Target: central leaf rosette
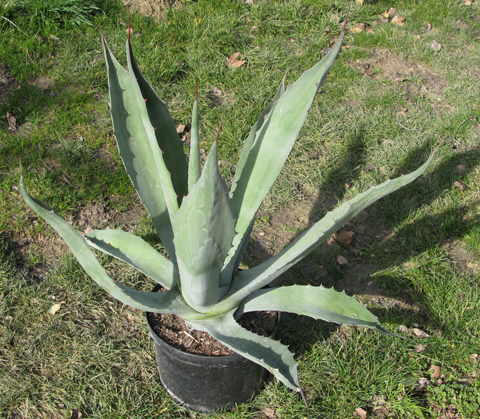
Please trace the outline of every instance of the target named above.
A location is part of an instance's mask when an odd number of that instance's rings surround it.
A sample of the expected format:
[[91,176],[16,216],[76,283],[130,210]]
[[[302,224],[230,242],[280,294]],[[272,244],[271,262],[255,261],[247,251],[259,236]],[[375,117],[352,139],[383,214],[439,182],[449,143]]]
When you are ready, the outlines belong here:
[[226,183],[219,172],[217,161],[217,141],[215,141],[208,156],[200,178],[194,185],[188,195],[183,200],[182,204],[173,221],[174,242],[177,259],[182,294],[188,304],[197,311],[204,313],[214,304],[221,300],[228,290],[228,286],[220,287],[220,280],[223,266],[235,234],[235,219]]

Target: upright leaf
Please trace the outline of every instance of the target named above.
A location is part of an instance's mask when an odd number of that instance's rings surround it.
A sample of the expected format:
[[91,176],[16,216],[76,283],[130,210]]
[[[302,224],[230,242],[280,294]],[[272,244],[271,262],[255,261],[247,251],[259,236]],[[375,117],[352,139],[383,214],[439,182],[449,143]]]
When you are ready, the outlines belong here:
[[[249,166],[245,167],[255,142],[259,139],[258,132],[262,127],[268,125],[271,112],[277,101],[281,98],[285,91],[285,74],[274,97],[267,107],[262,112],[255,124],[251,128],[249,135],[245,141],[241,153],[232,182],[230,193],[230,197],[234,197],[238,182],[245,182],[245,178],[251,175],[248,171],[252,168]],[[238,232],[238,228],[235,229],[238,233],[235,237],[231,248],[225,262],[225,267],[222,274],[221,284],[230,284],[233,271],[237,269],[241,262],[242,257],[247,245],[251,230],[253,226],[254,218],[253,217],[247,230]],[[237,212],[234,216],[238,216]]]
[[188,188],[190,192],[194,185],[200,177],[201,172],[200,167],[200,146],[199,123],[198,98],[198,79],[196,85],[196,93],[195,100],[192,112],[191,134],[190,149],[189,163],[188,170]]
[[166,167],[171,174],[172,183],[178,198],[179,206],[184,196],[188,194],[187,179],[187,162],[182,143],[176,130],[175,123],[166,105],[144,77],[138,65],[134,56],[130,39],[128,35],[127,46],[127,62],[130,73],[134,75],[139,87],[147,109],[149,119],[152,126],[155,131],[155,136],[158,144],[163,153],[163,157]]
[[235,221],[232,210],[227,185],[218,170],[217,159],[217,141],[215,141],[208,156],[201,176],[185,199],[174,220],[175,245],[180,276],[182,294],[189,305],[201,312],[205,312],[213,304],[217,303],[227,290],[227,287],[221,288],[219,283],[222,266],[235,234]]
[[151,217],[159,235],[170,257],[175,265],[175,250],[173,246],[173,234],[169,213],[175,213],[178,209],[176,194],[174,189],[155,136],[154,130],[150,122],[144,101],[134,75],[127,72],[118,62],[109,49],[105,39],[102,33],[102,38],[108,73],[110,96],[111,112],[115,135],[122,160],[126,170],[135,188]]
[[294,84],[289,87],[273,105],[269,113],[264,115],[265,120],[256,131],[253,138],[253,129],[246,145],[252,145],[244,151],[240,159],[239,165],[241,172],[234,182],[232,189],[232,199],[235,216],[238,217],[236,228],[238,235],[235,239],[236,258],[238,264],[241,257],[238,251],[244,249],[248,231],[263,200],[278,176],[293,146],[304,123],[314,98],[338,55],[343,41],[344,33],[344,28],[335,45],[326,57],[303,74]]

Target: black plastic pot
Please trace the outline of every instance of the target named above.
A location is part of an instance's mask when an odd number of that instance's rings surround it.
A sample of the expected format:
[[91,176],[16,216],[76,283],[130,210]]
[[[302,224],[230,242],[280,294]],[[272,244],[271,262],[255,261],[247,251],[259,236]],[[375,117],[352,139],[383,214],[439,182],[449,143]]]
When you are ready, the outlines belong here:
[[150,323],[149,313],[146,313],[149,330],[154,343],[160,380],[167,391],[176,401],[189,408],[196,411],[210,413],[224,409],[230,409],[239,404],[249,402],[260,390],[267,372],[264,368],[252,362],[237,354],[226,356],[207,357],[183,352],[171,346],[159,337],[154,331]]

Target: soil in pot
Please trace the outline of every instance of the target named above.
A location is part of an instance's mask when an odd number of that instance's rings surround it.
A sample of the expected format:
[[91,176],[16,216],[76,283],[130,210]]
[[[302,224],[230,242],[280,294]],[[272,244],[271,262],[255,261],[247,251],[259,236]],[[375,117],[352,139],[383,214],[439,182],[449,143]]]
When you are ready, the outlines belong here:
[[[175,348],[188,353],[204,356],[223,356],[236,354],[234,352],[206,332],[194,330],[190,330],[183,319],[175,315],[154,313],[148,313],[148,317],[151,327],[160,338]],[[278,318],[278,313],[273,311],[264,311],[245,313],[239,320],[239,324],[246,329],[261,336],[271,337],[276,330]]]

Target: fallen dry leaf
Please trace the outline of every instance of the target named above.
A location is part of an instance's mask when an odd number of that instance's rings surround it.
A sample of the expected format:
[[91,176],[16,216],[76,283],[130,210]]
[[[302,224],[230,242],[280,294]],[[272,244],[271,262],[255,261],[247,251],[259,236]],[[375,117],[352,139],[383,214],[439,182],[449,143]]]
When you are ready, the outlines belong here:
[[464,191],[468,189],[468,187],[464,184],[459,181],[455,181],[454,184],[454,186],[458,188],[462,191]]
[[368,27],[370,28],[367,28],[366,32],[369,34],[375,34],[375,32],[372,28]]
[[352,243],[354,234],[354,232],[352,231],[343,230],[334,234],[334,239],[340,244],[344,246],[348,246]]
[[431,382],[426,378],[420,378],[414,388],[415,388],[415,390],[419,391],[431,385]]
[[62,302],[52,305],[52,307],[48,310],[48,314],[53,315],[55,315],[60,309],[62,304],[66,304],[65,303],[63,300]]
[[242,66],[246,61],[247,60],[238,59],[238,56],[241,54],[238,52],[233,54],[232,54],[227,63],[230,67],[234,68],[238,68]]
[[467,5],[472,5],[472,1],[470,0],[464,0],[464,4]]
[[344,256],[340,255],[337,258],[337,263],[340,265],[344,265],[348,264],[348,261]]
[[273,419],[278,418],[274,409],[270,408],[265,408],[263,411],[263,412],[268,419]]
[[442,46],[441,44],[434,40],[430,45],[431,48],[437,52],[439,52],[441,50]]
[[8,111],[6,115],[9,126],[8,130],[12,132],[15,132],[16,130],[16,118],[14,114],[9,112]]
[[427,338],[431,336],[429,335],[423,331],[417,328],[412,328],[414,329],[410,329],[414,336],[421,338]]
[[72,411],[71,418],[69,419],[79,419],[83,416],[81,412],[77,409],[73,409]]
[[364,409],[360,408],[356,408],[355,410],[355,414],[359,416],[360,416],[361,419],[366,419],[367,417],[367,413]]
[[432,365],[429,370],[429,371],[431,375],[431,380],[435,380],[441,376],[441,369],[440,367],[436,365]]
[[380,14],[380,16],[384,16],[383,17],[388,19],[390,17],[394,16],[396,13],[396,9],[393,7],[390,8],[390,9]]
[[176,131],[179,135],[180,134],[184,133],[186,125],[182,124],[178,124],[176,127]]
[[94,230],[89,226],[87,226],[83,233],[83,234],[87,234],[93,232]]
[[362,5],[364,2],[364,0],[356,0],[356,3]]
[[348,29],[353,33],[357,33],[361,32],[365,29],[366,25],[363,23],[357,23],[355,26],[355,27]]
[[399,26],[403,26],[405,25],[404,18],[400,16],[396,15],[392,18],[391,23],[396,25]]
[[415,352],[420,353],[424,351],[425,349],[426,351],[427,346],[422,344],[418,344],[420,345],[416,345],[415,350]]

